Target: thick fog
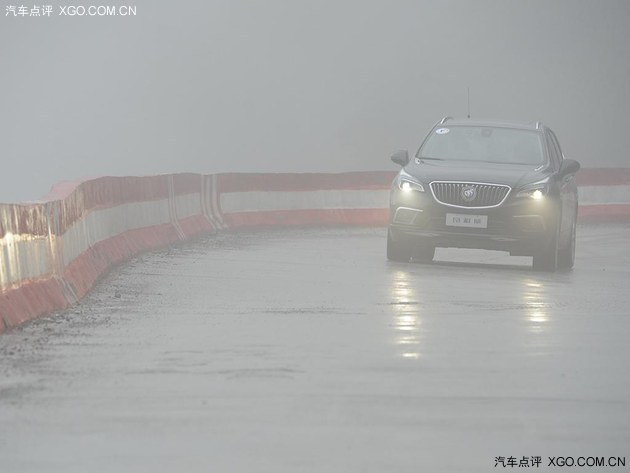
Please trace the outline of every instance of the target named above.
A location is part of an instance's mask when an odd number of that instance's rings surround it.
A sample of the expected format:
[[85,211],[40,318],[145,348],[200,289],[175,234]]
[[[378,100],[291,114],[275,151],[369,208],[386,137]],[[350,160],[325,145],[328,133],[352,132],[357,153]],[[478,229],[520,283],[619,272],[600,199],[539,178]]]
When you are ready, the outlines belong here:
[[429,127],[443,115],[466,116],[466,90],[470,86],[472,117],[542,120],[555,130],[567,155],[581,161],[584,166],[630,166],[630,3],[626,1],[461,1],[269,0],[155,1],[126,2],[137,7],[136,17],[59,17],[56,1],[52,17],[8,17],[3,3],[0,20],[0,201],[33,200],[43,196],[56,181],[96,175],[138,175],[173,172],[279,171],[288,172],[395,169],[388,156],[397,148],[415,148]]

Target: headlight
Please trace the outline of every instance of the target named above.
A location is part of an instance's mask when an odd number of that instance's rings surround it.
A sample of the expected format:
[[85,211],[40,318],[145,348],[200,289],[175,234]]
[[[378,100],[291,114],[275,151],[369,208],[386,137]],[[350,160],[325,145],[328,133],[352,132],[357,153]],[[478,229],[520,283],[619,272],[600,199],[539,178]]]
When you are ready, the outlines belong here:
[[544,188],[538,188],[536,189],[531,189],[520,191],[517,195],[517,197],[527,197],[531,198],[535,200],[542,200],[546,193]]
[[547,179],[533,183],[527,186],[518,192],[516,197],[528,197],[534,200],[542,200],[548,192],[548,177]]
[[406,174],[401,173],[398,180],[398,187],[404,192],[411,192],[413,191],[424,192],[424,189],[421,183],[416,180],[411,176],[405,173]]

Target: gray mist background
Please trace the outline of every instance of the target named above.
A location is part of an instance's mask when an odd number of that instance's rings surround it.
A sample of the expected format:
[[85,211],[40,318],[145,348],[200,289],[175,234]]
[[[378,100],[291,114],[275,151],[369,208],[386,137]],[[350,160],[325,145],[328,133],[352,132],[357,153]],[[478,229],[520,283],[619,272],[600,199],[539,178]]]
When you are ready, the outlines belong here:
[[[630,166],[630,1],[526,1],[492,0],[459,1],[283,0],[213,0],[207,1],[55,2],[54,18],[6,18],[6,1],[0,4],[0,202],[30,200],[43,196],[56,181],[99,175],[139,175],[186,171],[207,173],[233,171],[302,172],[395,169],[388,156],[397,148],[415,148],[428,128],[443,115],[466,116],[466,87],[471,87],[472,117],[542,120],[554,128],[567,154],[589,167]],[[137,5],[137,17],[58,17],[58,4],[91,5]]]

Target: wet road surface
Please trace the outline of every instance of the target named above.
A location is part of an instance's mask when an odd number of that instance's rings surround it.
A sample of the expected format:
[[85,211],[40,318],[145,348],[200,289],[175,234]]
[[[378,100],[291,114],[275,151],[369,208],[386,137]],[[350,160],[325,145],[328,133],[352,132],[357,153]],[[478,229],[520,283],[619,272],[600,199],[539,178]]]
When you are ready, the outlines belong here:
[[630,466],[630,226],[580,226],[576,266],[572,272],[549,274],[531,272],[531,258],[510,258],[504,253],[440,248],[432,265],[391,263],[385,260],[385,229],[304,229],[220,235],[136,259],[114,270],[77,307],[0,336],[0,470],[8,472],[159,472],[163,471],[288,472],[410,472],[495,471],[495,456],[541,456],[544,470],[549,456],[626,456]]

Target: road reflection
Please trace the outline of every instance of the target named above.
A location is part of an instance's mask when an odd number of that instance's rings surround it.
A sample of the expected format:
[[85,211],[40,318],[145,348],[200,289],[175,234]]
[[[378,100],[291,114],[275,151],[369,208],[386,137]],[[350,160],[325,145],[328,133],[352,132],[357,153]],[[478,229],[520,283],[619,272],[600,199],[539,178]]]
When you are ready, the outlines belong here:
[[392,272],[391,291],[391,303],[394,320],[393,326],[396,333],[395,338],[395,343],[400,346],[400,356],[407,359],[417,359],[421,357],[420,348],[420,331],[421,321],[419,316],[420,306],[417,291],[408,273],[404,271],[398,270]]
[[545,286],[542,282],[531,279],[526,279],[522,297],[525,308],[525,316],[528,330],[533,333],[540,333],[545,330],[549,321],[549,316],[547,310],[548,306],[546,300]]
[[[432,306],[434,295],[444,293],[445,283],[452,289],[449,305],[456,310],[479,319],[480,323],[496,316],[499,324],[505,323],[505,317],[518,321],[523,335],[537,339],[550,329],[553,307],[550,303],[549,282],[535,277],[515,273],[506,274],[494,273],[488,276],[492,290],[488,290],[483,283],[476,289],[460,285],[451,285],[451,277],[446,281],[443,274],[438,273],[433,277],[426,279],[415,272],[398,269],[389,272],[389,304],[392,320],[390,324],[394,331],[394,340],[397,356],[409,359],[419,359],[423,354],[427,356],[425,343],[428,329],[427,313],[423,313],[424,308]],[[530,340],[536,344],[541,341]],[[501,289],[497,291],[497,283]]]

